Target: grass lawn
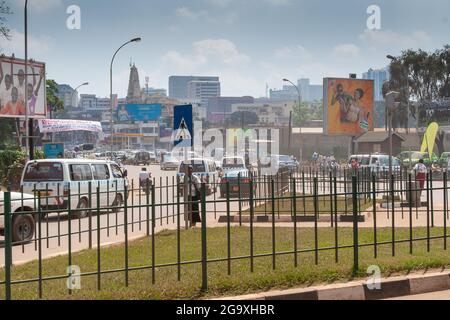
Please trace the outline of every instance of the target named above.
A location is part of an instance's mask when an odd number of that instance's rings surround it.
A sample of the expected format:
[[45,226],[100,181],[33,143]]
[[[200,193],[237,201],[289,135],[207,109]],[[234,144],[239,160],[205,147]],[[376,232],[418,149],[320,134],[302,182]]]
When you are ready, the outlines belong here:
[[[66,279],[43,281],[43,299],[199,299],[244,294],[276,289],[307,286],[313,284],[328,283],[353,279],[352,271],[353,249],[339,249],[339,263],[335,262],[334,250],[319,252],[319,264],[315,266],[314,253],[299,253],[299,268],[294,268],[294,254],[276,256],[276,270],[272,270],[272,256],[254,259],[254,273],[250,273],[250,259],[231,261],[231,275],[227,275],[227,262],[212,262],[208,264],[209,291],[205,293],[200,292],[201,280],[201,271],[200,264],[185,265],[181,267],[181,282],[177,278],[177,267],[157,267],[156,272],[156,284],[152,284],[151,270],[129,271],[129,288],[125,287],[125,273],[120,272],[101,275],[102,290],[97,290],[97,279],[95,275],[82,278],[81,288],[69,296],[66,285]],[[374,259],[374,248],[371,246],[360,248],[360,271],[358,276],[365,277],[365,271],[369,265],[379,265],[384,275],[399,272],[406,272],[417,269],[436,268],[450,265],[450,255],[443,248],[444,240],[431,240],[431,253],[426,251],[426,241],[418,241],[414,243],[414,255],[409,255],[409,243],[396,244],[396,258],[391,255],[391,245],[379,246],[379,259]],[[156,264],[170,264],[177,261],[176,232],[164,231],[156,236]],[[200,240],[201,234],[199,229],[181,232],[181,261],[195,261],[201,258]],[[151,240],[146,238],[129,243],[129,267],[151,266]],[[227,243],[226,228],[208,229],[208,259],[227,257]],[[114,270],[124,268],[124,245],[101,248],[101,270]],[[249,254],[249,229],[245,227],[231,228],[231,253],[233,257],[245,256]],[[272,250],[272,230],[268,228],[255,228],[254,233],[254,246],[255,254],[270,254]],[[97,272],[97,250],[92,250],[74,254],[72,264],[80,266],[83,273]],[[66,275],[67,255],[42,261],[43,277]],[[293,228],[276,228],[276,252],[293,251]],[[13,284],[12,291],[12,299],[38,299],[38,282],[27,284]],[[38,263],[34,262],[12,268],[12,281],[38,278]],[[312,229],[298,228],[299,249],[314,249],[314,233]],[[318,231],[319,247],[324,248],[334,246],[334,230],[330,228],[323,228]],[[352,245],[352,229],[342,227],[339,231],[339,245]],[[373,243],[373,231],[368,229],[360,229],[360,244]],[[391,237],[391,229],[379,229],[378,234],[378,241],[389,241]],[[409,229],[397,229],[396,240],[409,238]],[[417,227],[414,231],[414,237],[418,238],[426,236],[426,229]],[[443,228],[434,228],[431,235],[439,236],[443,234]],[[0,299],[4,298],[4,285],[0,285]],[[4,281],[4,270],[0,270],[0,282]]]
[[[296,203],[297,215],[314,215],[315,211],[314,200],[313,196],[307,195],[305,197],[301,194],[299,194]],[[292,196],[289,194],[282,196],[281,195],[279,200],[275,199],[275,215],[293,215],[294,210],[293,207],[293,200],[288,198]],[[318,196],[317,201],[318,206],[317,211],[319,215],[330,215],[332,211],[330,195],[326,196]],[[351,214],[353,209],[352,198],[337,197],[337,211],[338,215],[343,214]],[[259,205],[254,208],[255,215],[261,215],[263,214],[272,215],[272,202],[269,201],[264,204]],[[372,202],[368,199],[365,203],[364,199],[360,199],[359,206],[361,213],[372,207]],[[250,210],[241,211],[243,215],[250,215]],[[333,213],[334,211],[334,199],[333,197]],[[282,199],[287,198],[289,199]]]

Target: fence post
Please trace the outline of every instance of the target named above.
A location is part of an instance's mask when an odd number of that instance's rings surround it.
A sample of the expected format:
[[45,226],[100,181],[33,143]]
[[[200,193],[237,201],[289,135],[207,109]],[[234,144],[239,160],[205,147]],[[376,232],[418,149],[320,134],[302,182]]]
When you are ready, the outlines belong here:
[[11,192],[4,192],[4,208],[5,230],[5,289],[5,300],[11,300],[11,276],[12,254],[12,244],[11,221]]
[[358,236],[359,238],[358,231],[358,208],[357,181],[357,177],[353,175],[352,180],[352,189],[353,197],[352,195],[353,209],[353,240],[354,262],[353,271],[355,275],[358,272],[359,268],[359,241]]
[[208,288],[207,269],[207,232],[206,209],[206,187],[205,183],[202,183],[201,190],[201,208],[202,222],[201,231],[202,253],[202,292],[206,292]]

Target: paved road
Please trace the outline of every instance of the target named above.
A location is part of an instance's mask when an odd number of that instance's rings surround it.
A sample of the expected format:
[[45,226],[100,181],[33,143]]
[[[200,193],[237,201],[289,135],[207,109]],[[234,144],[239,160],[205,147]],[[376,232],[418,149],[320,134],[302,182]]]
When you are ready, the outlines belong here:
[[[147,223],[147,214],[152,215],[145,206],[147,197],[142,193],[136,190],[129,199],[128,206],[133,208],[128,210],[126,216],[124,211],[117,213],[104,213],[99,216],[93,214],[91,219],[73,220],[70,225],[72,235],[70,242],[72,253],[92,247],[96,247],[97,243],[105,245],[123,242],[125,238],[125,223],[127,227],[129,239],[138,238],[151,233],[151,225]],[[36,241],[23,246],[14,246],[13,251],[13,263],[18,264],[27,262],[37,259],[41,250],[41,256],[45,258],[68,253],[69,241],[67,234],[69,233],[69,224],[65,213],[58,216],[52,216],[41,224],[41,241]],[[177,206],[167,204],[176,202],[176,191],[173,184],[176,180],[174,171],[161,171],[158,166],[151,166],[150,170],[156,180],[155,200],[158,205],[155,210],[156,223],[155,232],[165,229],[177,229]],[[207,203],[207,214],[208,226],[218,226],[217,218],[226,214],[226,202]],[[384,212],[377,208],[377,227],[392,227],[391,215],[385,210]],[[397,208],[396,221],[396,227],[409,227],[409,216],[408,209],[401,211]],[[414,211],[413,226],[426,226],[427,222],[426,214],[422,207],[422,212]],[[142,167],[128,166],[129,179],[134,181],[137,188],[139,173]],[[436,209],[442,208],[444,191],[435,191],[433,201]],[[373,228],[373,214],[368,211],[366,221],[359,226]],[[436,211],[435,226],[442,226],[444,221],[442,212]],[[319,193],[326,194],[329,190],[329,184],[325,182],[319,184]],[[184,206],[180,205],[180,226],[184,227]],[[232,214],[239,210],[238,202],[232,202],[230,208]],[[0,248],[0,255],[0,266],[4,265],[4,249]],[[219,192],[208,197],[207,201],[219,200]],[[303,184],[298,180],[297,192],[302,192]],[[313,223],[303,223],[301,227],[312,227]],[[339,192],[344,192],[343,183],[339,183]],[[331,223],[320,223],[319,227],[328,227]],[[98,221],[100,221],[100,233],[96,232]],[[341,223],[340,226],[351,227],[352,224]],[[311,186],[306,183],[306,194]],[[92,233],[88,233],[90,223],[92,227]],[[279,226],[291,226],[293,224],[280,224]],[[434,187],[439,187],[443,185],[437,182]],[[254,226],[272,226],[266,224]],[[2,243],[2,238],[0,238],[0,247]],[[243,209],[247,207],[244,202]],[[380,189],[384,185],[379,185]]]

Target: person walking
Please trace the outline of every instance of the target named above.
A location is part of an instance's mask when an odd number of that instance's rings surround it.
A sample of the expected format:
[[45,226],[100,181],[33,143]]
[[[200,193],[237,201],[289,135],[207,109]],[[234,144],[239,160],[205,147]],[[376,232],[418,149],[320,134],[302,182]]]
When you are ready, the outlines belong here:
[[199,178],[193,174],[193,167],[188,165],[185,181],[188,187],[188,192],[189,214],[189,218],[191,222],[192,227],[195,227],[197,223],[201,223],[201,220],[199,210],[199,203],[201,195],[200,189],[201,187],[201,182]]
[[147,168],[143,167],[139,175],[139,182],[140,188],[146,192],[148,188],[147,187],[151,185],[151,175],[147,170]]
[[416,180],[420,185],[420,189],[423,190],[425,186],[426,176],[427,172],[427,168],[424,163],[424,159],[420,159],[413,169],[413,174],[415,174]]

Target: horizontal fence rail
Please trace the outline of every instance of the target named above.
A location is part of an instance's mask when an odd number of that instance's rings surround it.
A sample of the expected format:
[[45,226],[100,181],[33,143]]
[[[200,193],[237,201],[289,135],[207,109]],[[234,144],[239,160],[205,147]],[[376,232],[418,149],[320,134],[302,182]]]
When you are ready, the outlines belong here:
[[[13,299],[16,286],[37,285],[37,299],[45,296],[45,284],[52,281],[73,280],[75,259],[81,250],[90,250],[96,256],[95,269],[87,271],[81,266],[80,278],[95,278],[96,290],[103,290],[106,275],[123,275],[123,286],[128,288],[135,272],[150,271],[149,283],[141,285],[155,285],[159,273],[168,268],[180,282],[185,268],[199,267],[199,288],[204,291],[208,290],[211,265],[223,265],[226,273],[232,276],[234,263],[247,262],[251,274],[261,259],[270,259],[270,271],[278,270],[280,258],[291,257],[294,268],[301,268],[304,257],[311,256],[315,265],[320,265],[323,254],[332,254],[335,263],[341,263],[344,255],[351,252],[352,271],[358,274],[362,261],[360,250],[371,248],[375,259],[379,258],[387,246],[392,257],[398,256],[398,248],[406,244],[411,255],[417,243],[425,243],[427,252],[437,245],[439,250],[447,250],[448,190],[447,172],[436,173],[429,171],[423,179],[408,170],[394,170],[392,176],[383,171],[374,171],[367,168],[356,170],[338,168],[330,170],[311,167],[299,169],[285,169],[272,176],[260,176],[256,172],[248,177],[226,178],[209,181],[202,180],[198,186],[175,177],[154,179],[141,183],[131,180],[124,188],[103,186],[100,181],[92,181],[71,190],[52,185],[33,187],[33,194],[5,192],[0,204],[0,226],[3,238],[1,250],[3,266],[0,272],[0,292],[5,300]],[[183,241],[186,231],[194,225],[198,218],[200,226],[196,240],[199,250],[193,259],[185,259],[186,245]],[[157,261],[162,251],[169,250],[160,246],[160,232],[166,229],[173,230],[174,261]],[[123,245],[121,266],[113,269],[104,267],[104,261],[110,259],[103,253],[111,243]],[[65,257],[67,273],[49,275],[45,271],[46,258],[56,255]],[[133,240],[149,239],[147,263],[136,264],[133,260]],[[211,251],[213,239],[209,236],[217,226],[224,229],[223,238],[224,247],[217,253]],[[26,277],[16,272],[19,263],[24,260],[34,263],[35,277]],[[248,235],[242,244],[247,250],[246,255],[236,249],[237,240],[233,238],[235,228],[242,228]],[[256,240],[260,228],[267,230],[264,250],[259,249]],[[290,249],[279,243],[286,235],[279,232],[292,234]],[[379,238],[381,229],[390,229],[390,239]],[[342,232],[351,231],[351,241],[342,241]],[[372,235],[370,239],[361,236],[361,230],[369,230]],[[321,245],[325,227],[327,231],[327,245]],[[399,229],[407,230],[407,236],[398,237]],[[68,286],[67,295],[73,294],[73,288]]]

